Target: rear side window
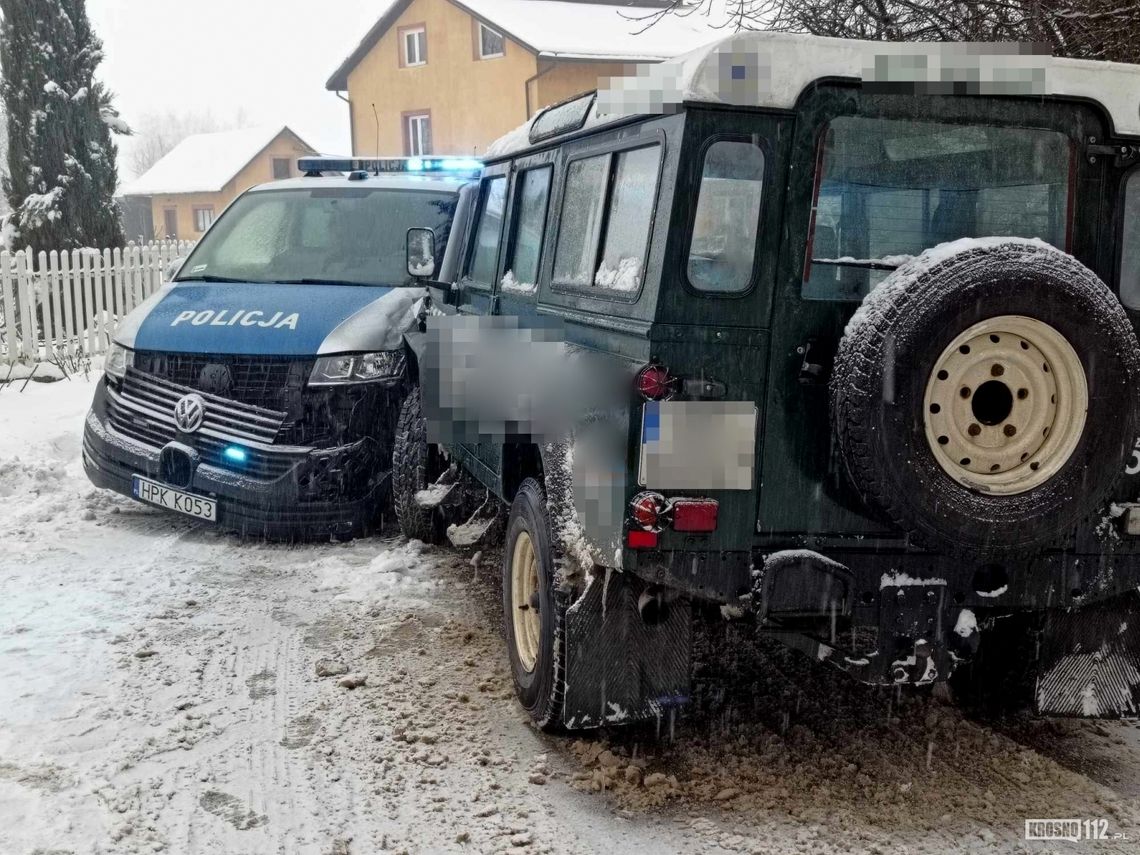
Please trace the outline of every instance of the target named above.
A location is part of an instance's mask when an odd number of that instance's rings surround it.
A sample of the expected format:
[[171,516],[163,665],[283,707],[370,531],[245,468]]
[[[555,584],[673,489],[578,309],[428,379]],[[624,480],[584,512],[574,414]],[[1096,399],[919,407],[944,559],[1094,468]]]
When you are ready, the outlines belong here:
[[500,285],[505,290],[531,294],[536,291],[552,172],[552,167],[547,166],[523,171],[517,180],[513,234],[507,270]]
[[1134,170],[1127,180],[1125,188],[1124,217],[1122,244],[1123,249],[1120,282],[1121,299],[1128,308],[1140,310],[1140,170]]
[[500,176],[491,179],[485,183],[482,203],[475,241],[467,274],[472,280],[489,285],[495,281],[496,268],[506,195],[506,177]]
[[714,143],[706,150],[687,265],[689,282],[698,290],[723,293],[741,292],[747,289],[752,279],[764,178],[765,160],[763,150],[753,143],[721,140]]
[[659,171],[660,147],[656,145],[594,156],[573,161],[568,168],[554,268],[554,281],[558,284],[630,294],[638,292],[643,278]]
[[990,236],[1039,238],[1061,249],[1067,249],[1072,143],[1063,133],[1040,129],[844,117],[830,123],[822,142],[804,293],[807,299],[858,300],[899,265],[927,248],[958,239]]

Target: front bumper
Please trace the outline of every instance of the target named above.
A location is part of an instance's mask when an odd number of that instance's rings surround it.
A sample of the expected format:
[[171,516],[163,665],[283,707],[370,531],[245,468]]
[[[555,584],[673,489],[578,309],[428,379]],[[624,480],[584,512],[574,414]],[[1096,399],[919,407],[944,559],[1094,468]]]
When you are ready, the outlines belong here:
[[[257,467],[256,474],[220,465],[204,456],[194,467],[188,483],[171,485],[191,493],[215,499],[218,504],[217,527],[247,535],[278,539],[303,539],[330,536],[355,536],[367,532],[378,518],[382,501],[387,494],[390,463],[373,440],[363,439],[348,445],[319,449],[290,447],[258,458],[272,460]],[[100,381],[85,423],[83,443],[83,465],[92,484],[132,496],[132,475],[141,475],[165,483],[171,482],[160,461],[163,445],[147,443],[118,431],[108,416],[106,380]],[[343,489],[345,471],[357,473],[350,493]],[[193,438],[179,437],[191,444]]]

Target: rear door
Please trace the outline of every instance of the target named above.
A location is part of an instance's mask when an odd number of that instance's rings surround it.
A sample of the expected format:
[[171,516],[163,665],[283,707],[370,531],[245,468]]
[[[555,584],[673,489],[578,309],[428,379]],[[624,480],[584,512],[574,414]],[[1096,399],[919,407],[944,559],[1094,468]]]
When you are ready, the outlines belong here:
[[867,93],[839,85],[819,87],[802,100],[791,152],[784,235],[774,307],[758,530],[779,539],[792,535],[841,536],[894,535],[867,511],[849,483],[832,437],[827,384],[831,360],[846,325],[868,290],[886,278],[900,259],[949,240],[992,235],[1039,237],[1068,251],[1096,271],[1097,208],[1075,204],[1076,194],[1089,192],[1102,178],[1101,167],[1082,155],[1087,138],[1104,139],[1104,129],[1093,110],[1082,105],[1011,99]]

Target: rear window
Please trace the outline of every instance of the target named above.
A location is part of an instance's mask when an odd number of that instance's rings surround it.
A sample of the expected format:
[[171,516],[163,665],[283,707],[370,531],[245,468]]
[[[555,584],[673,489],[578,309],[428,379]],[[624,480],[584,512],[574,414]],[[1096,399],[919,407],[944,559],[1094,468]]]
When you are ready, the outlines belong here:
[[430,191],[364,188],[323,187],[252,192],[238,198],[202,239],[181,270],[178,281],[216,278],[252,282],[293,282],[372,285],[396,285],[413,284],[406,270],[406,231],[413,227],[427,227],[436,231],[437,257],[442,257],[456,204],[455,194]]
[[1120,286],[1121,297],[1124,304],[1131,309],[1140,309],[1140,169],[1132,172],[1125,184],[1124,218],[1122,242],[1123,247]]
[[1037,238],[1067,250],[1071,141],[1063,134],[1049,130],[844,117],[834,120],[825,132],[822,144],[804,293],[807,299],[859,300],[893,268],[930,247],[962,238],[993,236]]
[[633,295],[639,290],[643,279],[659,172],[660,146],[653,146],[598,155],[573,161],[568,168],[554,266],[554,280],[557,284]]

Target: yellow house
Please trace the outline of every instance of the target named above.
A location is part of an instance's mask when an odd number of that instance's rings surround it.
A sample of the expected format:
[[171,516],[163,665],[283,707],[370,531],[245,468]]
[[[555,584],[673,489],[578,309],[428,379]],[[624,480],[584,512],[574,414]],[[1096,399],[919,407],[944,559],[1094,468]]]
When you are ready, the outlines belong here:
[[143,174],[120,189],[120,196],[149,198],[153,227],[153,237],[196,240],[230,201],[249,187],[274,180],[298,175],[296,162],[299,157],[316,151],[286,126],[273,126],[188,136]]
[[665,60],[724,35],[709,25],[704,15],[681,16],[661,14],[672,0],[627,0],[619,5],[591,0],[396,0],[325,84],[349,103],[352,146],[354,155],[479,154],[498,137],[524,122],[539,109],[596,87],[599,78],[623,74],[630,64]]

